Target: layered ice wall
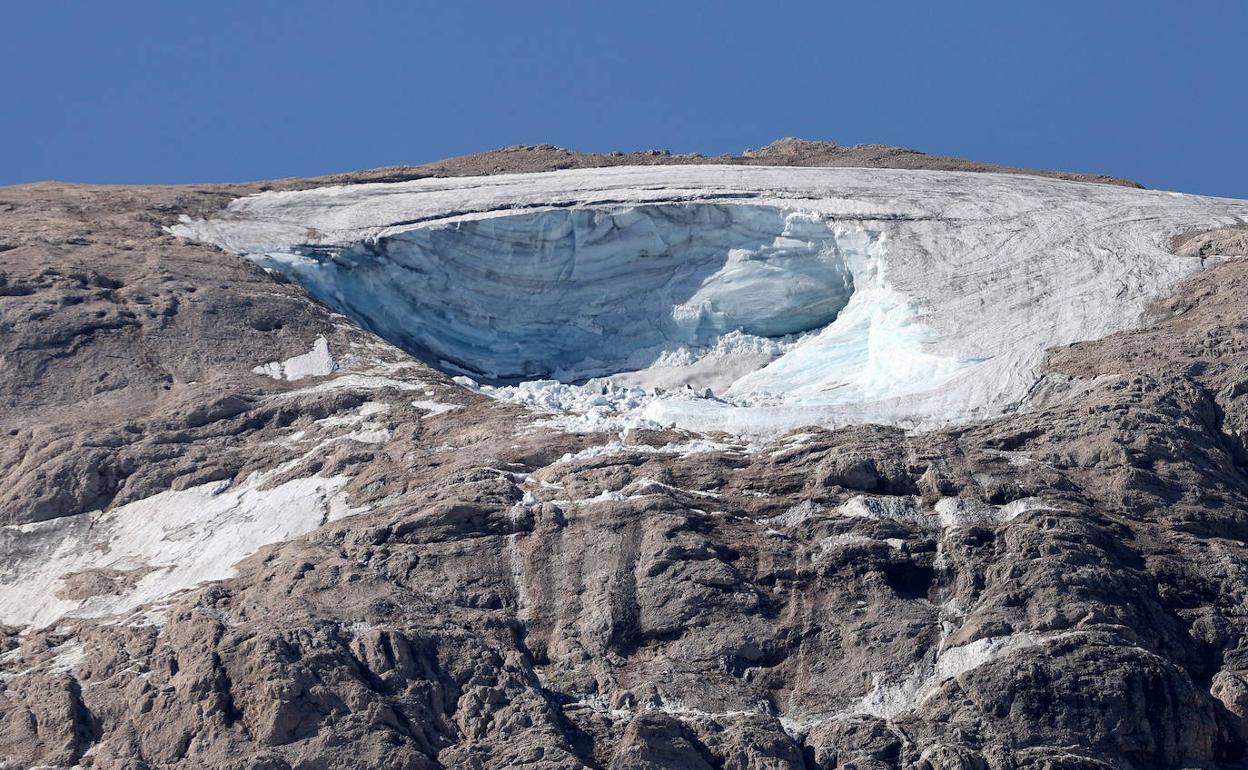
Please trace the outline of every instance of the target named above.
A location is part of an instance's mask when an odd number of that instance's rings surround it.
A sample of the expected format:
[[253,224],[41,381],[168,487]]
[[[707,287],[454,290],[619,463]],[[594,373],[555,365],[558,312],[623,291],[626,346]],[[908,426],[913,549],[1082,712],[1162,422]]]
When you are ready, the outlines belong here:
[[830,325],[849,300],[854,287],[847,259],[862,259],[851,236],[846,250],[834,230],[816,216],[775,208],[749,205],[689,204],[562,209],[424,227],[340,249],[306,249],[257,255],[256,261],[302,283],[325,303],[400,346],[447,368],[489,380],[551,379],[573,381],[645,368],[675,350],[705,350],[733,331],[751,337],[784,337]]
[[566,415],[563,425],[597,429],[642,423],[762,434],[807,425],[876,421],[921,428],[1024,409],[1041,375],[1047,348],[1130,328],[1150,302],[1203,264],[1168,252],[1173,234],[1248,221],[1248,202],[1009,175],[893,170],[682,166],[600,169],[350,186],[256,195],[233,202],[221,216],[174,226],[174,233],[214,243],[298,279],[322,301],[393,341],[452,371],[467,371],[488,393]]

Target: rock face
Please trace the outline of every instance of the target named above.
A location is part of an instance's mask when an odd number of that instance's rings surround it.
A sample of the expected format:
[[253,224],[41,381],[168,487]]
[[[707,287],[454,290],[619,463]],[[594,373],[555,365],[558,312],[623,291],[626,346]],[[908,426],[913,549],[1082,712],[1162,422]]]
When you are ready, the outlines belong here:
[[[232,200],[262,187],[111,188],[46,184],[0,189],[0,523],[0,767],[161,768],[831,768],[1021,769],[1242,767],[1248,750],[1248,392],[1248,264],[1239,227],[1193,223],[1169,246],[1198,263],[1130,329],[1049,350],[1040,384],[1018,412],[918,433],[885,425],[809,426],[767,439],[648,425],[617,432],[575,432],[517,404],[484,396],[318,304],[304,289],[227,252],[167,232],[182,216],[211,222]],[[442,170],[528,171],[608,162],[540,146],[446,162]],[[739,162],[825,159],[841,150],[785,142]],[[428,172],[374,171],[333,183],[402,179]],[[326,181],[296,180],[266,187],[308,189]]]

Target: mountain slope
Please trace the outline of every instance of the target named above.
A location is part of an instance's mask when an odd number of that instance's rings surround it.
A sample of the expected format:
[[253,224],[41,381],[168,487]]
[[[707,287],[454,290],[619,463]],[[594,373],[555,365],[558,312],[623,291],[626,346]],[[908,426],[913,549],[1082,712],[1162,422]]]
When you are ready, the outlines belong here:
[[[230,253],[168,233],[180,220],[237,223],[269,197],[230,202],[263,187],[113,188],[37,185],[0,190],[3,433],[0,550],[0,767],[347,767],[1126,768],[1238,766],[1244,756],[1248,693],[1242,602],[1248,493],[1248,338],[1242,324],[1248,293],[1239,203],[998,175],[896,175],[889,184],[853,171],[820,177],[853,194],[788,196],[788,205],[843,216],[877,190],[960,199],[972,210],[1004,205],[1004,192],[1033,184],[1092,212],[1060,234],[1043,233],[1049,210],[1018,226],[1045,248],[983,249],[946,226],[939,256],[1012,254],[1011,281],[1031,258],[1036,274],[1019,291],[1095,284],[1102,271],[1056,281],[1053,244],[1097,244],[1105,268],[1138,278],[1100,299],[1149,312],[1026,349],[1038,383],[1021,410],[923,431],[859,422],[751,437],[633,422],[624,432],[592,431],[473,388],[326,309],[301,287]],[[673,202],[672,172],[637,169],[597,178]],[[912,227],[894,221],[886,244],[904,256]],[[307,238],[271,246],[343,245],[327,227]],[[928,303],[952,292],[926,294],[921,269],[904,288]],[[1118,195],[1142,195],[1136,217],[1107,202]],[[549,205],[553,174],[531,190]],[[983,285],[968,281],[954,295],[968,302]],[[1152,233],[1156,240],[1119,240],[1114,232]],[[446,183],[464,202],[475,183]]]

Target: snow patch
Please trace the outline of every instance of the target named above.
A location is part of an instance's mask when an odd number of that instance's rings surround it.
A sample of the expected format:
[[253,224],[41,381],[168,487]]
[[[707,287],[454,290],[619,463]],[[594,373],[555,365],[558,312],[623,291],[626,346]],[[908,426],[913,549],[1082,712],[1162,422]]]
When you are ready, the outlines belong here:
[[403,391],[412,391],[423,387],[423,383],[398,380],[390,377],[355,373],[342,375],[310,387],[291,392],[286,395],[296,395],[346,389],[351,390],[378,390],[388,388],[392,388]]
[[893,550],[900,551],[905,548],[905,540],[897,538],[888,538],[881,540],[861,535],[849,533],[826,537],[818,542],[819,556],[823,557],[840,547],[858,545],[867,545],[879,542],[883,542]]
[[964,498],[943,498],[935,503],[934,508],[944,528],[960,527],[964,528],[973,526],[994,527],[1008,522],[1025,513],[1032,511],[1058,511],[1059,509],[1037,498],[1030,497],[1017,500],[1002,506],[991,505],[977,500]]
[[427,413],[422,415],[422,419],[439,415],[460,408],[459,404],[448,404],[430,400],[416,400],[411,402],[412,406]]
[[871,689],[844,715],[867,714],[890,720],[915,708],[938,689],[944,682],[1011,654],[1036,647],[1058,638],[1063,635],[1043,638],[1027,633],[1019,633],[1006,636],[980,639],[962,646],[941,650],[935,658],[917,666],[911,674],[901,681],[888,681],[883,673],[874,674]]
[[894,522],[901,525],[915,527],[919,529],[928,529],[932,527],[933,517],[921,510],[921,498],[909,496],[886,496],[858,495],[851,498],[836,509],[841,516]]
[[566,453],[555,463],[568,463],[626,454],[688,455],[711,452],[748,452],[753,446],[740,444],[721,442],[704,439],[694,439],[682,442],[673,442],[661,446],[627,443],[621,439],[615,439],[606,443],[589,447],[574,453]]
[[[343,492],[347,476],[298,478],[266,489],[263,475],[255,474],[234,487],[228,481],[214,482],[183,490],[172,490],[107,511],[97,511],[35,523],[0,527],[0,552],[7,555],[0,567],[0,622],[17,626],[45,626],[62,617],[99,617],[127,612],[145,603],[204,582],[231,577],[234,564],[268,544],[285,541],[362,509],[351,509]],[[95,577],[98,582],[70,591],[74,576],[78,582]]]
[[972,498],[946,497],[935,502],[931,513],[923,511],[921,498],[909,496],[856,495],[835,509],[841,516],[889,521],[923,530],[942,530],[980,526],[990,528],[1001,526],[1028,512],[1037,511],[1058,511],[1063,510],[1036,497],[1023,498],[1001,506],[986,503]]
[[289,358],[281,362],[270,362],[256,367],[251,371],[279,380],[294,381],[308,377],[325,376],[334,372],[338,367],[329,350],[328,341],[324,336],[319,336],[309,352]]
[[709,711],[687,705],[684,699],[670,695],[656,694],[651,701],[638,705],[631,705],[627,708],[618,708],[612,706],[606,696],[600,693],[581,695],[568,706],[574,708],[585,708],[608,717],[617,722],[633,720],[639,713],[658,711],[672,716],[686,722],[710,721],[719,723],[744,718],[773,715],[770,705],[764,701],[758,701],[748,708],[722,711]]
[[760,523],[770,526],[779,526],[787,528],[794,527],[823,513],[824,507],[810,500],[805,500],[792,506],[779,515],[761,520]]
[[78,667],[86,660],[85,648],[80,639],[72,638],[54,648],[55,655],[47,664],[47,669],[52,672],[65,673],[76,675]]

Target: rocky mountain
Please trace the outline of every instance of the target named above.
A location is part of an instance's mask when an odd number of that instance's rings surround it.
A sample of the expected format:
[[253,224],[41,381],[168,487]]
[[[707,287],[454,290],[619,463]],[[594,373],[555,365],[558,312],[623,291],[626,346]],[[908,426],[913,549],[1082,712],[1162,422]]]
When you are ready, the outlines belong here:
[[579,153],[533,145],[416,167],[246,185],[110,187],[45,183],[0,190],[0,768],[624,768],[1051,770],[1243,767],[1248,742],[1248,202],[1157,192],[1103,177],[1007,169],[895,149],[785,140],[738,157]]

